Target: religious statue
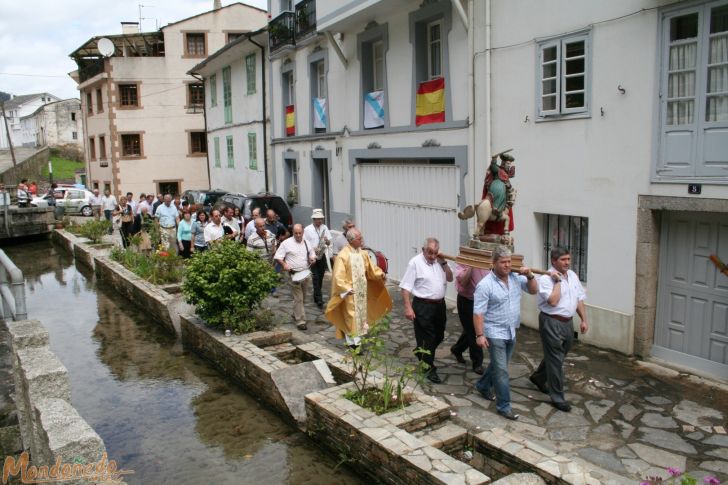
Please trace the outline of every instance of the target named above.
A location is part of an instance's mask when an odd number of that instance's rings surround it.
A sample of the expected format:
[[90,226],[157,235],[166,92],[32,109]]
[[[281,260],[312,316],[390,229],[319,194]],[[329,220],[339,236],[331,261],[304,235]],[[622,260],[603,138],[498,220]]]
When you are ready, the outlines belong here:
[[486,172],[481,202],[465,207],[463,211],[457,214],[462,221],[477,215],[477,225],[473,239],[512,245],[512,239],[509,234],[514,229],[512,208],[516,193],[509,180],[515,176],[515,158],[507,153],[511,151],[510,149],[492,156],[491,162]]

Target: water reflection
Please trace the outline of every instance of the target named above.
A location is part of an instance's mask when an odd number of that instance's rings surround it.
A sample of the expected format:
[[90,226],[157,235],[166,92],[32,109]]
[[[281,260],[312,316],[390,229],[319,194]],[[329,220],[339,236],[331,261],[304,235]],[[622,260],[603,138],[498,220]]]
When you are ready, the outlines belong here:
[[188,353],[156,324],[147,320],[142,310],[104,285],[96,285],[90,271],[73,267],[73,260],[47,243],[34,243],[5,250],[26,275],[29,316],[42,321],[49,330],[52,348],[69,370],[73,404],[105,441],[109,454],[122,467],[136,472],[126,480],[131,484],[263,483],[268,484],[354,484],[362,482],[345,469],[334,471],[335,463],[332,458],[320,452],[304,435],[293,430],[268,409],[225,380],[202,360]]

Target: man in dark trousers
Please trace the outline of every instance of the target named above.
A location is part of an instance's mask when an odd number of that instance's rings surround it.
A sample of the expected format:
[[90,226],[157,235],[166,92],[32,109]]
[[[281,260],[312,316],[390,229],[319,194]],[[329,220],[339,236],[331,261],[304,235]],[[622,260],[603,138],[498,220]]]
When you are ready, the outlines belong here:
[[570,412],[571,406],[564,397],[564,381],[563,362],[572,344],[573,336],[573,317],[576,312],[581,319],[580,330],[582,334],[589,330],[584,306],[585,292],[575,272],[570,270],[571,258],[569,251],[563,248],[555,248],[550,252],[551,267],[548,274],[541,277],[538,284],[539,331],[542,342],[544,357],[538,368],[530,377],[531,382],[542,392],[549,395],[555,408],[564,412]]
[[[447,283],[453,281],[453,273],[439,251],[439,241],[434,238],[427,238],[420,254],[410,260],[400,284],[405,310],[405,317],[413,322],[416,341],[416,348],[422,348],[430,353],[426,355],[417,352],[417,358],[426,362],[429,366],[427,377],[432,383],[442,383],[434,365],[435,353],[438,345],[443,341],[446,322],[446,305],[444,300]],[[410,303],[410,293],[414,297]]]

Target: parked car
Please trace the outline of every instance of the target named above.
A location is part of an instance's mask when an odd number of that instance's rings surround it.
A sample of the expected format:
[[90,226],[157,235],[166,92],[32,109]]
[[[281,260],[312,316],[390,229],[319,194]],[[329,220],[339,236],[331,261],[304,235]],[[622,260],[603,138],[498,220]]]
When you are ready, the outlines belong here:
[[187,190],[182,193],[181,198],[182,201],[186,201],[191,205],[201,206],[208,214],[220,197],[228,193],[227,191],[220,189],[216,189],[212,190]]
[[288,229],[291,233],[293,222],[292,214],[288,205],[283,198],[274,194],[267,193],[251,194],[229,193],[219,198],[216,207],[228,206],[240,208],[246,224],[252,219],[252,209],[259,208],[263,217],[268,209],[273,209],[278,215],[280,220]]
[[89,217],[93,215],[93,210],[91,204],[92,192],[84,189],[72,188],[67,188],[65,191],[65,195],[63,200],[58,200],[56,205],[62,205],[65,209],[65,214],[80,214],[86,217]]

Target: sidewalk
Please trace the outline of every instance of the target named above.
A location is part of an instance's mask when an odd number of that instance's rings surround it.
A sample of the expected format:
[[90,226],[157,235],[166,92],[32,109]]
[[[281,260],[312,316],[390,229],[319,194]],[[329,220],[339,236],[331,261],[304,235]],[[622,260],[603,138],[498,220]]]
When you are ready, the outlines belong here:
[[[565,369],[567,376],[567,399],[574,405],[570,414],[557,411],[549,403],[549,398],[537,390],[527,379],[542,358],[540,339],[537,331],[524,327],[519,330],[518,341],[510,367],[512,403],[515,412],[521,415],[518,421],[508,421],[497,414],[493,403],[482,398],[472,386],[479,376],[470,370],[471,364],[458,364],[448,350],[460,334],[461,326],[457,315],[449,308],[445,340],[436,353],[438,371],[444,383],[436,385],[426,384],[426,391],[449,402],[456,409],[455,422],[466,428],[483,430],[501,428],[520,434],[541,445],[577,461],[586,461],[623,478],[623,483],[636,483],[648,476],[667,476],[665,469],[671,467],[686,470],[702,484],[704,476],[717,476],[723,483],[728,482],[728,436],[725,428],[728,415],[728,393],[726,386],[710,386],[709,382],[618,354],[576,342],[567,358]],[[400,293],[394,285],[388,285],[395,304],[387,344],[388,349],[404,360],[413,360],[414,335],[411,323],[404,318]],[[306,305],[308,330],[304,332],[309,339],[327,343],[343,353],[343,343],[335,339],[334,331],[308,294]],[[280,297],[267,299],[266,304],[278,308],[285,314],[290,313],[290,290],[285,285],[279,289]],[[323,293],[328,294],[330,280],[327,274]]]

